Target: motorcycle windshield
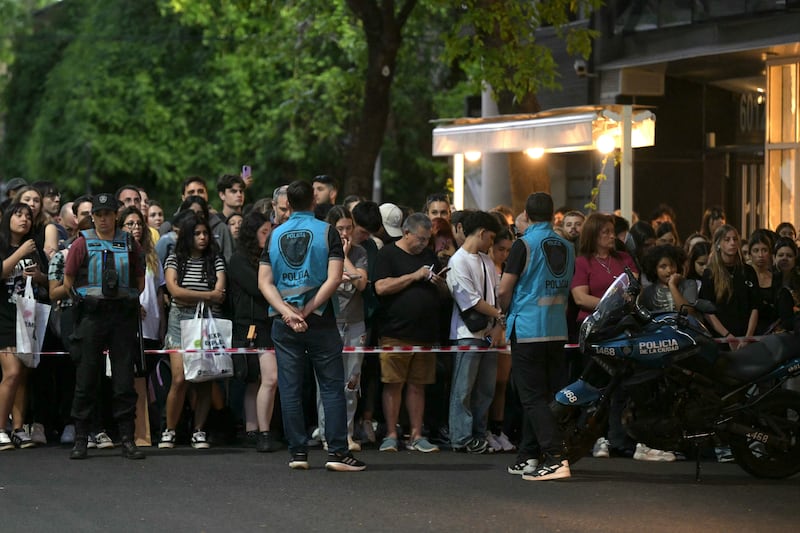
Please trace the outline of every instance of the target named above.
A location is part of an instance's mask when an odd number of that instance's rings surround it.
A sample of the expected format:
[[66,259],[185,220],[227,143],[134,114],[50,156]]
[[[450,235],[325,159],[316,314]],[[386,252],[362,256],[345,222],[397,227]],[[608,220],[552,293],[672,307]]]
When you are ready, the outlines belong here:
[[595,330],[599,330],[603,329],[607,326],[618,322],[624,317],[626,310],[625,305],[626,301],[631,296],[626,292],[630,285],[630,281],[627,274],[623,273],[615,279],[605,292],[592,315],[592,321]]
[[623,273],[615,279],[605,292],[593,313],[587,317],[581,325],[579,335],[579,346],[581,351],[585,351],[590,338],[608,329],[613,329],[624,318],[627,311],[626,302],[632,297],[627,291],[630,285],[630,281],[627,274]]

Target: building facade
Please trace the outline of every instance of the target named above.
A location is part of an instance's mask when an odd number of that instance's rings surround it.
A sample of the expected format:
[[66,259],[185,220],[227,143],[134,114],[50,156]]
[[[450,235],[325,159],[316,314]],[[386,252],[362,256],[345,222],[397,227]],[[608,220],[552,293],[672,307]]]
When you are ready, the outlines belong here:
[[[577,22],[601,31],[590,60],[583,62],[567,55],[562,42],[548,29],[541,30],[536,39],[551,46],[560,66],[562,90],[538,95],[543,109],[590,104],[631,104],[651,106],[658,118],[655,146],[634,151],[634,211],[645,219],[662,202],[676,209],[680,234],[684,237],[698,229],[704,209],[717,204],[725,209],[728,220],[747,235],[757,227],[774,227],[783,220],[798,224],[797,202],[800,183],[800,116],[797,108],[800,97],[800,0],[611,0],[589,19]],[[552,194],[557,202],[581,208],[585,203],[601,158],[595,153],[549,155]],[[604,189],[600,208],[619,207],[618,186],[612,178]]]

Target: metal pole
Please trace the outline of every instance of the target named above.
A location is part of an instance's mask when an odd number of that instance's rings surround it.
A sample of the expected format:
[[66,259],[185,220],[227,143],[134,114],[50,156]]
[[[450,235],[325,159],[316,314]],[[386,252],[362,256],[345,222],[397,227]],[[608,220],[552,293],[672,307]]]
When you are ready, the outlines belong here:
[[622,151],[620,181],[620,206],[621,216],[632,222],[633,206],[633,160],[632,137],[632,105],[623,105],[622,134]]

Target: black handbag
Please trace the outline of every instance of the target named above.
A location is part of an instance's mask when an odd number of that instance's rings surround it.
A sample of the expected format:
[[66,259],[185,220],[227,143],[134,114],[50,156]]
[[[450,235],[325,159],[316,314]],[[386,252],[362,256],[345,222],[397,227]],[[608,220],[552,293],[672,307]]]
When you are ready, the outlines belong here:
[[[474,306],[465,310],[459,309],[459,313],[463,322],[471,332],[475,333],[483,331],[488,327],[490,317],[487,315],[480,312]],[[479,256],[484,274],[482,299],[486,300],[486,278],[487,276],[485,264]]]

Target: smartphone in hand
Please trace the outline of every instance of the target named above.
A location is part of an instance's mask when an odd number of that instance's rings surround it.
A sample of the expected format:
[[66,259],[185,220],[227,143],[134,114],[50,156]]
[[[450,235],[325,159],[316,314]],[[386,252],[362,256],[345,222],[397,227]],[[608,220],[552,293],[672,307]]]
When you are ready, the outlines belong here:
[[252,171],[251,166],[247,165],[243,165],[241,175],[242,179],[247,180],[251,178]]

